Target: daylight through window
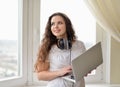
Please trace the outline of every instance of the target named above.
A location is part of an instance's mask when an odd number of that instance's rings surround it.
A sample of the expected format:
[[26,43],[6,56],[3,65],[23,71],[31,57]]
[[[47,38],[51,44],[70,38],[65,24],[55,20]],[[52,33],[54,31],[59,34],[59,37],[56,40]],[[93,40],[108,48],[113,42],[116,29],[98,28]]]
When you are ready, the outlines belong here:
[[18,0],[0,0],[0,80],[5,79],[11,78],[12,76],[12,78],[20,75],[20,69],[19,67],[20,61],[17,60],[21,60],[18,57],[20,51],[19,48],[20,48],[18,42],[20,42],[18,38],[19,38],[18,29]]

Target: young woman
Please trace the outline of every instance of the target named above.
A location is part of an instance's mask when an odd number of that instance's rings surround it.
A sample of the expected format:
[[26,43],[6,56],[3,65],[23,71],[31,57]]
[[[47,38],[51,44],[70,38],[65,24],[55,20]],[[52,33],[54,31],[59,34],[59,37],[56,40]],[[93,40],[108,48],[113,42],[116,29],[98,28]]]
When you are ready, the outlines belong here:
[[[46,26],[45,31],[44,37],[41,43],[38,53],[38,57],[36,61],[35,68],[35,70],[37,74],[39,80],[43,80],[48,81],[48,83],[47,87],[85,87],[84,78],[76,83],[77,84],[73,84],[73,83],[62,78],[64,76],[68,76],[70,79],[71,77],[72,70],[71,65],[71,61],[81,54],[85,51],[85,47],[83,43],[83,42],[80,41],[76,39],[75,32],[74,32],[72,24],[70,20],[65,14],[59,12],[57,13],[52,14],[49,18]],[[70,75],[67,75],[68,74]]]

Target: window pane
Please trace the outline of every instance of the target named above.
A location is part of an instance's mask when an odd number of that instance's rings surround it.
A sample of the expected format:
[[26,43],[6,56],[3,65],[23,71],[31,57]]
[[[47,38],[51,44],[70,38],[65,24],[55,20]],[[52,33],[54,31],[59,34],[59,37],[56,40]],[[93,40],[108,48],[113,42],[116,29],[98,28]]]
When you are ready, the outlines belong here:
[[1,13],[0,18],[0,80],[5,79],[12,77],[19,76],[19,65],[18,56],[19,52],[20,52],[18,48],[19,48],[18,41],[19,43],[18,34],[19,36],[18,31],[18,0],[0,0],[0,15]]

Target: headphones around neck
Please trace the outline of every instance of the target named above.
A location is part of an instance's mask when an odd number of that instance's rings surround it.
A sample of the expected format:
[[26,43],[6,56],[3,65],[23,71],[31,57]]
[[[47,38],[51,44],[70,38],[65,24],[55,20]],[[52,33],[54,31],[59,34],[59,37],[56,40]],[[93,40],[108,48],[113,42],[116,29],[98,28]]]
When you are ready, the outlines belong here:
[[66,39],[60,38],[62,39],[58,39],[57,42],[57,47],[61,49],[61,50],[66,49],[66,50],[71,49],[72,45],[72,44],[71,40],[67,39]]

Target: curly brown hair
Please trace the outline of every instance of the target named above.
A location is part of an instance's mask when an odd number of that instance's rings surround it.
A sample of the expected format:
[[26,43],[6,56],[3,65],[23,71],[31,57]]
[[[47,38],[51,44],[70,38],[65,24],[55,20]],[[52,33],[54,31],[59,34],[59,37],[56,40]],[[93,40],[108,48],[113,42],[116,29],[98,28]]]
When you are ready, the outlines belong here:
[[44,36],[39,49],[36,62],[35,66],[35,70],[39,71],[38,70],[38,68],[42,66],[39,66],[39,63],[44,62],[46,62],[48,60],[49,52],[52,46],[57,43],[57,39],[56,36],[53,35],[51,31],[51,21],[52,17],[56,16],[60,16],[64,19],[66,26],[67,38],[71,40],[72,42],[76,40],[76,38],[74,30],[72,24],[70,20],[68,17],[66,17],[68,16],[63,13],[58,12],[56,13],[55,13],[50,16],[46,25]]

